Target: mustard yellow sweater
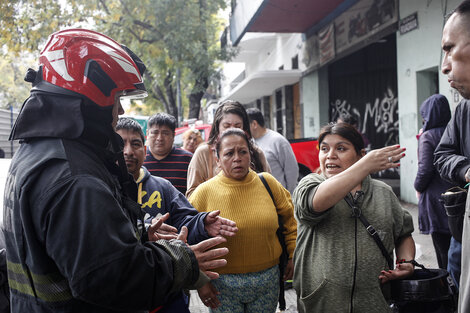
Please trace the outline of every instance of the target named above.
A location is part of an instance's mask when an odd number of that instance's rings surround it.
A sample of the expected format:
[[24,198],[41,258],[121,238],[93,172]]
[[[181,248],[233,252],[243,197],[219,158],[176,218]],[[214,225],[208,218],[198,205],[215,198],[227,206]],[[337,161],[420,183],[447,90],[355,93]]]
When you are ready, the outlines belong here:
[[[222,245],[230,250],[226,257],[227,265],[219,270],[219,274],[257,272],[271,267],[279,263],[279,257],[282,250],[275,232],[278,227],[278,219],[275,207],[265,187],[256,173],[250,170],[247,176],[241,181],[228,178],[221,171],[218,175],[198,186],[189,198],[190,203],[200,212],[205,212],[217,210],[221,211],[220,216],[236,221],[239,232],[233,237],[228,237],[226,243]],[[277,207],[278,213],[282,216],[284,223],[286,244],[291,259],[295,246],[297,231],[297,225],[293,215],[293,204],[289,193],[270,173],[262,173],[271,188]]]

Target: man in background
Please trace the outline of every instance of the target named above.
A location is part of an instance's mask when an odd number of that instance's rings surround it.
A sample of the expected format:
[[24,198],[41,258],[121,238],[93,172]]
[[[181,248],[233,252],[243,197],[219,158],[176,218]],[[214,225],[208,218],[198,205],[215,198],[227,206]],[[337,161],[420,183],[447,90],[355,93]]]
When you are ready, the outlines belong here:
[[148,128],[147,132],[148,148],[144,165],[152,175],[161,177],[170,181],[176,189],[178,189],[182,194],[186,194],[187,184],[187,170],[192,157],[192,153],[174,146],[175,131],[176,125],[176,120],[173,116],[166,113],[158,113],[148,119]]
[[266,127],[264,118],[260,110],[256,108],[248,108],[247,112],[250,122],[250,130],[257,145],[262,149],[265,154],[273,176],[292,194],[296,186],[299,172],[298,164],[291,146],[287,139],[280,134],[267,128]]

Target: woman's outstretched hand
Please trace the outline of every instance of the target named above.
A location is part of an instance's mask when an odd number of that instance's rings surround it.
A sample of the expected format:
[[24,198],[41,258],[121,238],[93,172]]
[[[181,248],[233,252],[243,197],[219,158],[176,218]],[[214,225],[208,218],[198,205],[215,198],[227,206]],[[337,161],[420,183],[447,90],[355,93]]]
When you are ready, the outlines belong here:
[[370,173],[373,173],[391,168],[396,168],[400,166],[399,160],[400,160],[405,156],[405,152],[406,148],[403,148],[398,145],[392,145],[394,146],[389,146],[379,149],[373,150],[366,154],[361,160],[369,169]]

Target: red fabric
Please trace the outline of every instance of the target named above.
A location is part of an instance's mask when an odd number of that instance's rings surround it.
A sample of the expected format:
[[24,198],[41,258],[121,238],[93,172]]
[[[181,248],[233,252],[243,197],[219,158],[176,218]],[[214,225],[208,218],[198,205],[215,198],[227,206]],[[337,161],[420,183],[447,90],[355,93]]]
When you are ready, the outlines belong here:
[[163,306],[159,306],[161,307],[158,307],[155,309],[149,312],[150,313],[154,313],[158,311],[163,308]]

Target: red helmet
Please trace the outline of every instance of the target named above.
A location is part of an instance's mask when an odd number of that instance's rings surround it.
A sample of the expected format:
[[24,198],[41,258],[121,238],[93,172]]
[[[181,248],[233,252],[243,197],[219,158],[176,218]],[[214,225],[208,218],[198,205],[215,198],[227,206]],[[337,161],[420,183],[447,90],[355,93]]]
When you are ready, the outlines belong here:
[[[51,34],[39,58],[42,74],[42,81],[33,85],[33,90],[41,90],[56,93],[68,94],[67,90],[83,95],[98,105],[104,107],[114,105],[116,92],[121,92],[122,97],[141,98],[148,96],[142,78],[145,66],[142,62],[132,51],[106,36],[94,31],[82,29],[68,29]],[[62,88],[56,88],[48,84],[56,86]]]

